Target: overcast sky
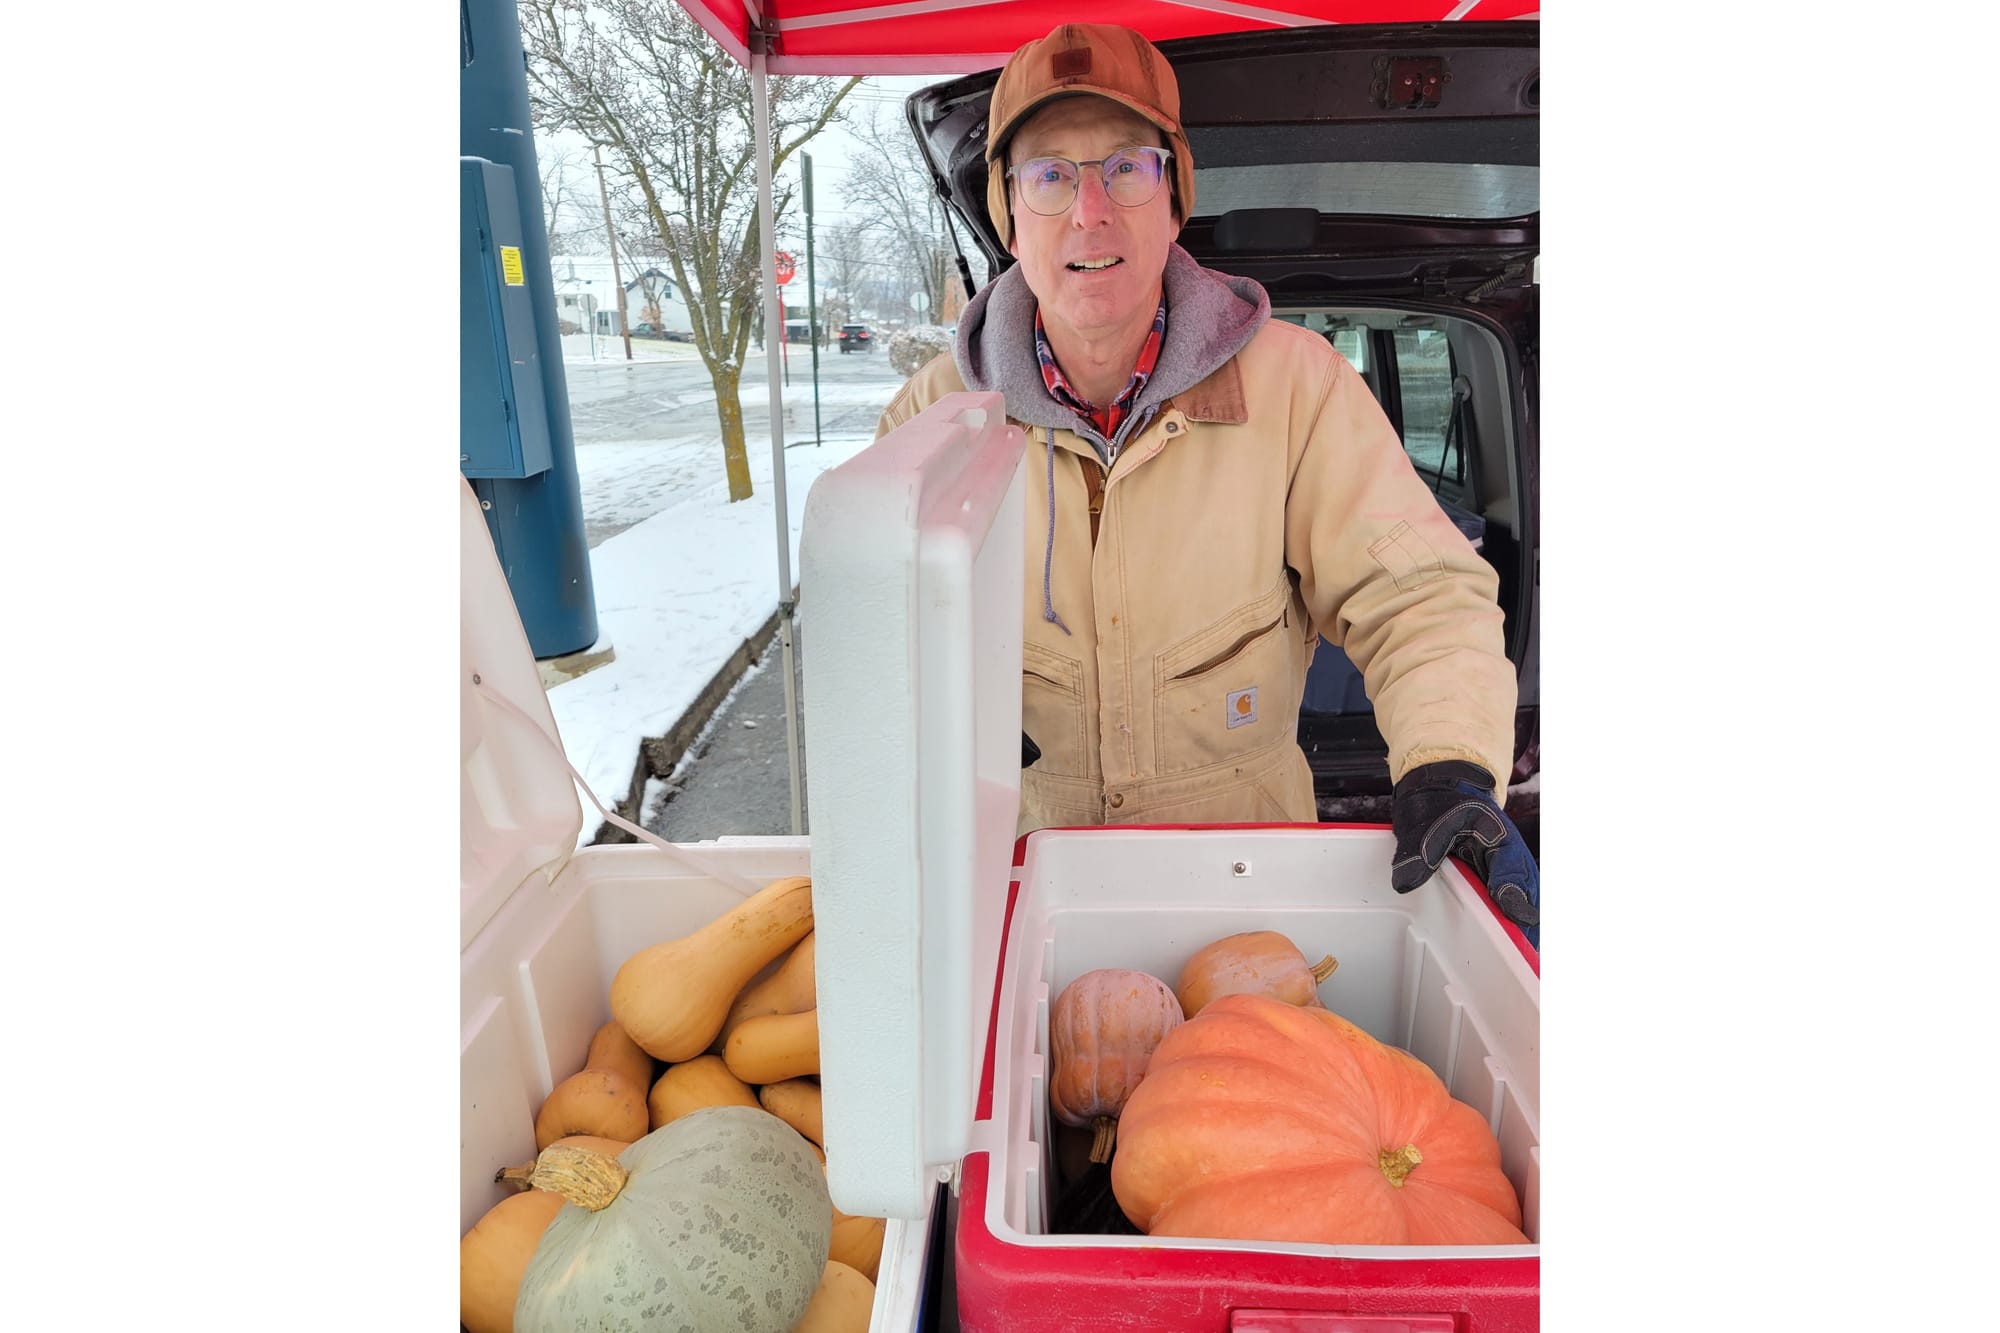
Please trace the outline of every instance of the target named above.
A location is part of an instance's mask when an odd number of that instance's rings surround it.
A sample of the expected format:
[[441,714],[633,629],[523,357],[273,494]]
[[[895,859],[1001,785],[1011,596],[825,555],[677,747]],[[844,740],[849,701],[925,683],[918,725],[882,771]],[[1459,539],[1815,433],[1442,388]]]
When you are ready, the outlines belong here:
[[[866,150],[846,126],[837,124],[815,137],[806,149],[814,163],[815,229],[839,224],[850,216],[845,180],[857,155]],[[868,76],[847,98],[844,104],[858,120],[874,110],[893,128],[904,132],[903,103],[910,94],[930,84],[962,76],[956,73],[942,72],[932,75]],[[579,210],[565,209],[564,222],[573,223],[582,218],[601,226],[595,183],[588,178],[590,157],[588,141],[574,134],[556,134],[536,129],[536,150],[545,175],[552,155],[565,147],[577,149],[586,172],[579,185],[587,188],[587,207]],[[796,182],[800,167],[795,154],[781,173]],[[795,217],[791,231],[798,232],[802,219]],[[607,178],[612,177],[607,159]]]

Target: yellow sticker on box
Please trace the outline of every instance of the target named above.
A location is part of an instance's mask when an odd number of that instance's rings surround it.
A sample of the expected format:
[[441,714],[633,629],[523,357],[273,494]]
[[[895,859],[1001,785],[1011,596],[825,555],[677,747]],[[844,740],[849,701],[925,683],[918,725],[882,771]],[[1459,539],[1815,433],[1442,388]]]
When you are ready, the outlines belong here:
[[524,275],[519,247],[501,246],[499,250],[503,275],[506,284],[512,286],[524,286]]

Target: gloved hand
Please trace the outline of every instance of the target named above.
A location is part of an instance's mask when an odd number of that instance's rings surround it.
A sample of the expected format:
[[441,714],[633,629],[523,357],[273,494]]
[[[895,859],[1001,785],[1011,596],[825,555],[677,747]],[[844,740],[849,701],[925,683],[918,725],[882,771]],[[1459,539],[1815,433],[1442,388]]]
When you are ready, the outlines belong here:
[[1396,839],[1391,881],[1396,892],[1407,893],[1427,881],[1449,855],[1458,854],[1478,875],[1502,913],[1521,927],[1530,944],[1538,950],[1539,887],[1537,866],[1517,828],[1493,799],[1494,780],[1482,766],[1462,760],[1424,764],[1407,772],[1395,786],[1392,803],[1392,823]]
[[1041,756],[1041,752],[1033,740],[1023,730],[1022,737],[1022,769],[1028,768],[1038,761]]

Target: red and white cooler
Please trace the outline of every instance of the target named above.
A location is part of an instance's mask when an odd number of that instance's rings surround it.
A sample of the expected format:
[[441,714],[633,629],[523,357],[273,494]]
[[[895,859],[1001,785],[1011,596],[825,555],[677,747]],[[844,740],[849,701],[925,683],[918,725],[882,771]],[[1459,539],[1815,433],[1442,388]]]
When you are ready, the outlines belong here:
[[[1292,1330],[1296,1333],[1505,1333],[1539,1326],[1539,1246],[1429,1247],[1335,1246],[1048,1234],[1055,1168],[1047,1105],[1049,1005],[1069,981],[1092,968],[1139,968],[1172,983],[1195,950],[1229,933],[1270,928],[1340,965],[1319,990],[1323,1003],[1381,1040],[1411,1051],[1488,1120],[1523,1208],[1525,1234],[1538,1238],[1539,975],[1535,954],[1456,863],[1408,896],[1390,889],[1391,833],[1379,827],[1112,828],[1038,831],[1017,843],[1021,569],[1018,543],[991,533],[989,556],[1011,544],[1016,562],[982,567],[965,558],[964,514],[1019,515],[1018,431],[978,434],[1004,465],[957,459],[957,477],[926,496],[872,478],[905,476],[894,434],[814,488],[801,547],[801,588],[814,639],[805,664],[805,715],[814,771],[810,800],[826,1144],[834,1202],[847,1213],[916,1217],[938,1180],[948,1181],[957,1326],[984,1333]],[[957,395],[924,415],[986,420],[1001,413],[997,395]],[[1005,503],[977,489],[1007,479]]]
[[[817,481],[806,502],[800,549],[801,610],[813,640],[803,662],[810,836],[573,849],[581,813],[529,652],[470,491],[465,520],[462,1230],[501,1197],[492,1172],[534,1156],[533,1116],[543,1097],[579,1064],[619,963],[642,947],[687,933],[777,876],[812,874],[828,1187],[842,1212],[889,1218],[871,1331],[931,1328],[1002,1331],[1201,1330],[1205,1333],[1499,1333],[1538,1326],[1539,1247],[1347,1247],[1048,1233],[1055,1163],[1046,1098],[1049,1005],[1067,982],[1095,967],[1138,968],[1172,982],[1196,948],[1234,932],[1270,928],[1340,965],[1319,991],[1329,1009],[1422,1059],[1493,1127],[1531,1239],[1538,1239],[1538,975],[1532,953],[1456,864],[1409,896],[1389,889],[1390,834],[1381,828],[1294,827],[1051,829],[1015,840],[1018,797],[1025,440],[993,394],[953,394]],[[939,1273],[957,1298],[927,1322]]]

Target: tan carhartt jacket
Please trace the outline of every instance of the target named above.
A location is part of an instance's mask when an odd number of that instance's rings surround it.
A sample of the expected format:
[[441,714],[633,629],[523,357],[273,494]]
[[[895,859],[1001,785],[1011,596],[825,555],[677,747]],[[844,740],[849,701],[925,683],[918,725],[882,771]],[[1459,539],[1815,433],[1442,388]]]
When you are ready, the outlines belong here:
[[1517,678],[1505,654],[1496,577],[1430,496],[1363,380],[1323,337],[1268,316],[1268,299],[1257,284],[1204,271],[1176,245],[1167,265],[1168,340],[1107,477],[1100,458],[1082,423],[1048,397],[1033,357],[1033,299],[1015,267],[981,292],[962,317],[955,357],[935,357],[889,404],[877,434],[903,423],[944,394],[972,385],[1006,391],[1009,416],[1029,432],[1022,723],[1043,757],[1024,772],[1019,831],[1073,824],[1316,820],[1310,772],[1295,737],[1306,670],[1319,634],[1344,648],[1361,673],[1389,752],[1391,778],[1430,760],[1468,759],[1483,765],[1503,788],[1511,767]]

